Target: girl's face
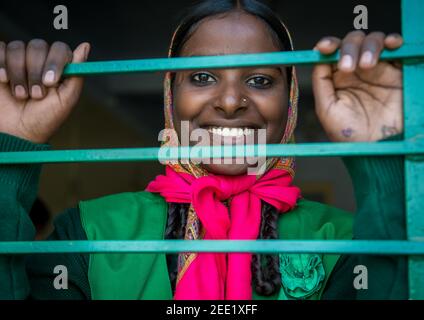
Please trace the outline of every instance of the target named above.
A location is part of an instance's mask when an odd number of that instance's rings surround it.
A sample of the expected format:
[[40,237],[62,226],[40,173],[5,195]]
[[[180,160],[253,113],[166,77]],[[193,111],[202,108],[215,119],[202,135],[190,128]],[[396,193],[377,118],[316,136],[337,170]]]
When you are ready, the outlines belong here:
[[[267,67],[251,67],[245,68],[198,70],[176,72],[173,88],[174,106],[174,124],[178,134],[181,139],[181,121],[188,121],[190,134],[193,130],[201,128],[209,131],[211,142],[218,137],[230,133],[243,132],[237,129],[243,129],[244,141],[252,131],[247,129],[266,129],[266,143],[279,143],[283,137],[287,115],[288,99],[287,77],[285,68]],[[239,11],[235,11],[222,16],[216,16],[204,19],[199,25],[181,49],[180,56],[190,56],[221,55],[281,51],[265,23],[255,16]],[[247,173],[248,163],[236,164],[234,158],[234,164],[201,164],[208,172],[227,175],[238,175]],[[236,143],[240,136],[231,138],[227,136],[224,140],[226,144]],[[198,142],[190,142],[192,146]]]

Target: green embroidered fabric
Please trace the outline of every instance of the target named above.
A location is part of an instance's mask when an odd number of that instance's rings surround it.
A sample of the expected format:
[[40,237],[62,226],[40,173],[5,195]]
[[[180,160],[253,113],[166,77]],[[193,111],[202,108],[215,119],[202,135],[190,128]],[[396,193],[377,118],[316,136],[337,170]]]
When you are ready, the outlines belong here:
[[279,254],[282,287],[288,299],[306,299],[319,291],[324,283],[325,276],[325,272],[321,257],[319,254]]

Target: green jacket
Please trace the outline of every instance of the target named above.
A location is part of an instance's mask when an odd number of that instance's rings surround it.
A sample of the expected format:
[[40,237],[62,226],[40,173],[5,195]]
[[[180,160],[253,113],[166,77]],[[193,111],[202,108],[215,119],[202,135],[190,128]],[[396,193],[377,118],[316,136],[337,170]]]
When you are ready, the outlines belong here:
[[[35,298],[40,299],[172,299],[172,294],[169,281],[165,254],[36,254],[25,256],[0,255],[0,298],[13,299]],[[403,178],[403,157],[363,157],[344,159],[354,184],[358,210],[352,226],[352,214],[329,206],[302,199],[294,210],[279,217],[279,235],[281,239],[348,239],[352,238],[359,239],[404,239]],[[271,297],[261,297],[252,290],[254,299],[407,299],[406,262],[404,258],[394,257],[318,255],[280,255],[282,278],[282,285],[279,292]],[[67,209],[55,219],[55,228],[49,240],[87,240],[104,239],[116,240],[145,239],[163,239],[167,213],[167,205],[161,197],[147,192],[133,192],[107,196],[79,203],[78,207]],[[41,165],[0,165],[0,241],[16,241],[33,240],[34,229],[27,214],[36,196]],[[0,151],[49,150],[49,145],[36,144],[7,134],[0,134]],[[368,267],[368,290],[354,290],[353,285],[353,268],[360,264]],[[56,265],[64,265],[68,268],[69,285],[67,290],[54,290],[53,281],[56,275],[53,271]],[[296,276],[300,271],[309,276],[309,282],[301,282]]]
[[[167,218],[167,204],[161,196],[147,192],[137,192],[135,193],[125,193],[108,196],[89,201],[80,202],[79,208],[83,228],[89,240],[155,240],[164,239],[164,234]],[[167,269],[166,258],[164,254],[96,254],[90,256],[88,275],[91,291],[91,297],[95,299],[173,299]],[[301,199],[295,209],[286,214],[281,214],[278,223],[279,235],[281,239],[352,239],[352,214],[317,203]],[[282,280],[284,285],[278,294],[270,297],[259,296],[256,292],[252,290],[254,299],[278,299],[301,298],[318,299],[322,293],[329,276],[338,259],[338,255],[279,255],[285,261]],[[310,262],[301,267],[302,261]],[[300,285],[298,280],[306,281]],[[307,277],[302,279],[298,274]]]

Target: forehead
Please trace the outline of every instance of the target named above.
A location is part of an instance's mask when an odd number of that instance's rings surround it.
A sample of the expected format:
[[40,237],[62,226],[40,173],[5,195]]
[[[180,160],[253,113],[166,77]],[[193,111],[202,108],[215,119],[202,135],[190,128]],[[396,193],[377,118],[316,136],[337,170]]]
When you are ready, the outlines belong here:
[[193,33],[184,45],[180,53],[182,56],[199,55],[216,55],[246,53],[270,52],[280,50],[274,40],[266,23],[259,18],[244,12],[232,12],[222,15],[212,16],[201,21]]

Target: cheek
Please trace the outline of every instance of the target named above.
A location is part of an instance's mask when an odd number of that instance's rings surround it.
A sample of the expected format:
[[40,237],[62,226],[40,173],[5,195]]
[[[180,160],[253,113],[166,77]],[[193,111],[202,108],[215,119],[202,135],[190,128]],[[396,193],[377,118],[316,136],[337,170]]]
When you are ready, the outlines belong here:
[[258,105],[259,112],[267,124],[267,143],[279,143],[282,139],[287,121],[288,103],[288,98],[286,89],[282,89],[275,92],[268,94],[257,101]]
[[175,87],[173,96],[174,108],[174,118],[179,121],[184,120],[190,121],[198,115],[201,111],[205,101],[206,97],[202,94],[193,89],[187,88],[189,87],[183,84]]

